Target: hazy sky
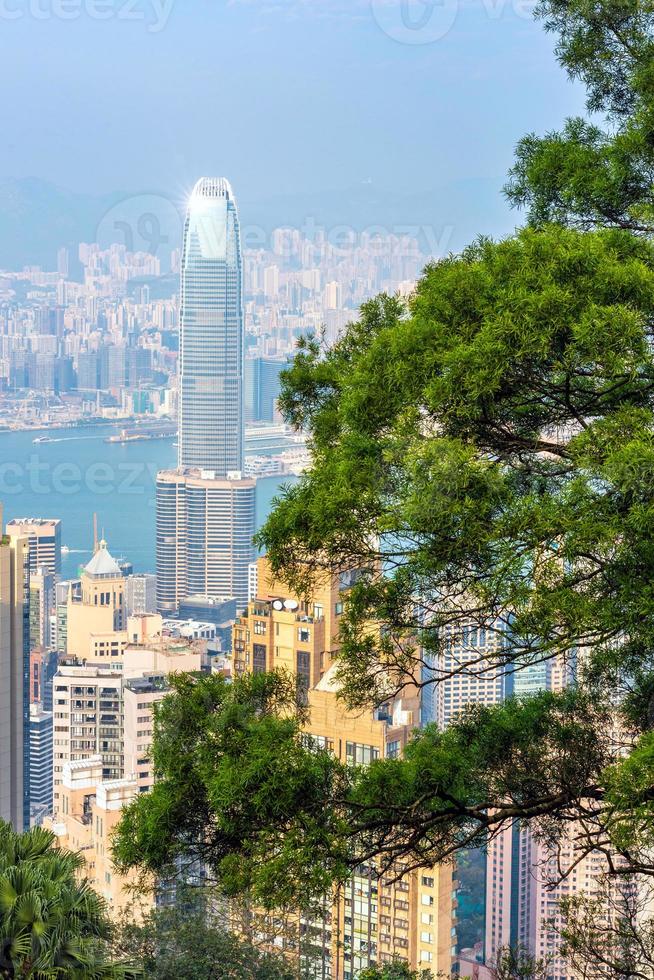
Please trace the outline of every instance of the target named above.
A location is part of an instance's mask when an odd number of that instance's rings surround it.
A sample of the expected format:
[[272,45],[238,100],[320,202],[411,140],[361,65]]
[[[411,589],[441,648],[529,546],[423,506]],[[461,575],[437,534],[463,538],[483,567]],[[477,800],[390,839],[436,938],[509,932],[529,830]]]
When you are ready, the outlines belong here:
[[501,176],[510,164],[514,143],[527,130],[542,131],[559,125],[564,115],[581,109],[581,97],[553,60],[553,41],[532,18],[527,0],[302,0],[0,0],[0,176],[38,176],[79,191],[184,189],[203,173],[226,174],[249,197],[339,187],[370,179],[378,186],[428,190],[453,180]]

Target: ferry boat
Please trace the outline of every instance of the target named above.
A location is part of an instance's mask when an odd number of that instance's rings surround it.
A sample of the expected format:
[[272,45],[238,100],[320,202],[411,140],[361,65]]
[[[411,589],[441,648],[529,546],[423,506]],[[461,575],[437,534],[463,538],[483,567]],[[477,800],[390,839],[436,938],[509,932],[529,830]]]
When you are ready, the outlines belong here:
[[143,434],[129,433],[125,430],[123,430],[117,435],[108,436],[104,441],[106,443],[126,443],[134,441],[140,441],[146,438]]

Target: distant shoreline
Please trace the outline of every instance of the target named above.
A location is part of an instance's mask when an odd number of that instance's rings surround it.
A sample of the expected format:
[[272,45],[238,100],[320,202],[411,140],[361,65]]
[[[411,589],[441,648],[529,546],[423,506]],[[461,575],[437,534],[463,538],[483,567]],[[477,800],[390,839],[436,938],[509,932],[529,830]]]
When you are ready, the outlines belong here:
[[24,426],[10,427],[0,426],[0,434],[7,434],[23,432],[45,432],[79,428],[93,428],[105,426],[120,427],[124,428],[137,423],[154,425],[163,424],[164,420],[148,420],[134,416],[123,419],[104,419],[95,417],[68,423],[54,423],[35,426]]

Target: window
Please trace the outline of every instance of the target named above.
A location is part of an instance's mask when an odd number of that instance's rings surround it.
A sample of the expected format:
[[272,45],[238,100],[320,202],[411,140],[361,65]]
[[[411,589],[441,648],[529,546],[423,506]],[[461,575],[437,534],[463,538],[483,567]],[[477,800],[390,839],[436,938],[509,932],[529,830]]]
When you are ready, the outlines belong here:
[[299,642],[304,643],[310,643],[310,629],[306,627],[298,627],[298,638]]
[[310,654],[305,651],[297,651],[297,658],[296,660],[298,680],[301,687],[306,691],[310,688]]
[[422,876],[422,886],[427,887],[434,888],[434,878],[432,877]]
[[266,624],[264,620],[254,620],[254,633],[257,635],[264,635],[266,632]]
[[322,749],[328,751],[333,752],[334,748],[334,743],[332,739],[319,735],[312,735],[305,733],[302,736],[302,745],[309,750],[313,751]]
[[399,757],[400,751],[400,740],[395,740],[387,743],[387,757],[391,759]]
[[344,602],[340,601],[335,603],[335,613],[337,616],[342,615],[343,611],[343,603]]
[[253,646],[253,673],[257,674],[266,672],[266,655],[267,649],[265,645],[255,643]]
[[348,763],[352,765],[367,765],[379,758],[379,749],[373,746],[351,742],[346,742],[346,759]]

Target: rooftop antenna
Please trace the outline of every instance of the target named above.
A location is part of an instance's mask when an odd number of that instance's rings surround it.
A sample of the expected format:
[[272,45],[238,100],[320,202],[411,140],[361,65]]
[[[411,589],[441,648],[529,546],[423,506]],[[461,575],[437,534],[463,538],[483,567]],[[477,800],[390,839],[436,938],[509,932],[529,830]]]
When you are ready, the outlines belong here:
[[93,513],[93,538],[94,542],[93,547],[93,551],[94,555],[97,552],[98,548],[97,522],[97,513]]

